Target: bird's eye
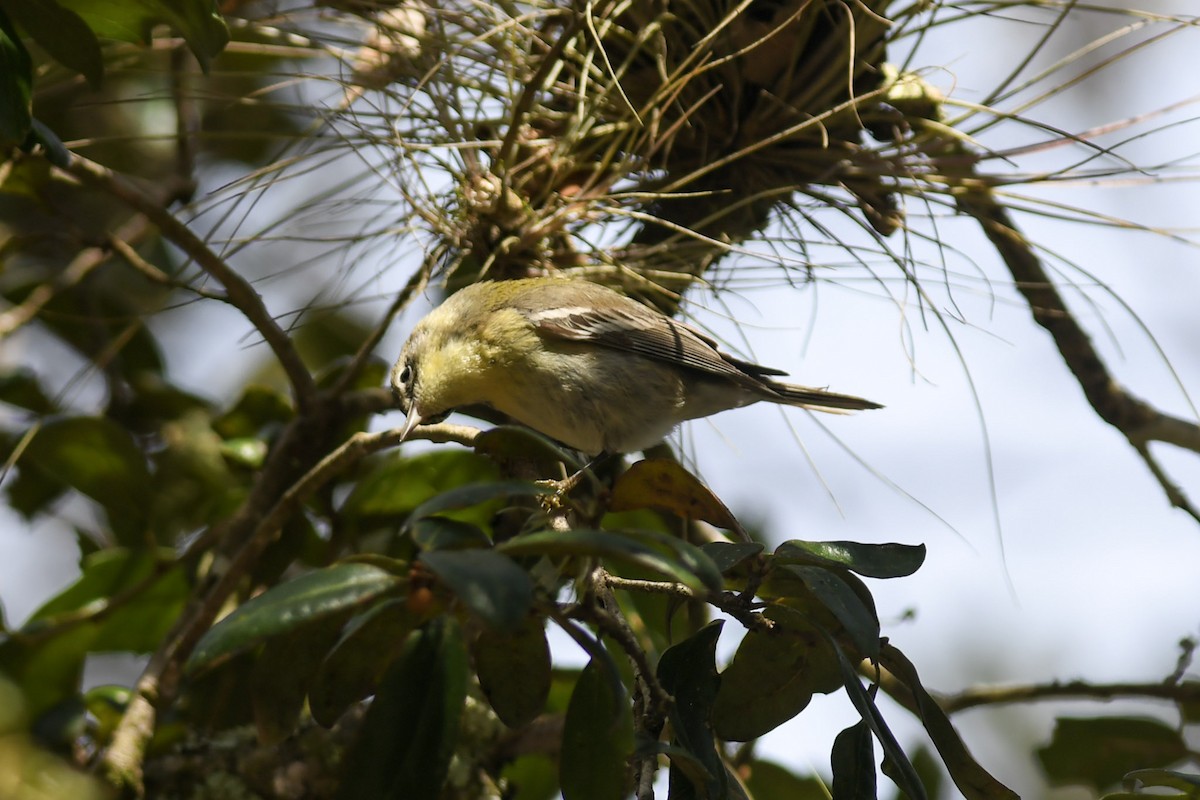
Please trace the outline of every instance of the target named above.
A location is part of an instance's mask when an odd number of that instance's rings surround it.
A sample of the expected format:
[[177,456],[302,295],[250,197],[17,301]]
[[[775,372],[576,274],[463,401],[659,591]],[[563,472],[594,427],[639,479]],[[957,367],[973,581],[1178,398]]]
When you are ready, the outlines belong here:
[[399,376],[399,384],[407,388],[411,386],[413,378],[413,371],[411,365],[405,364]]

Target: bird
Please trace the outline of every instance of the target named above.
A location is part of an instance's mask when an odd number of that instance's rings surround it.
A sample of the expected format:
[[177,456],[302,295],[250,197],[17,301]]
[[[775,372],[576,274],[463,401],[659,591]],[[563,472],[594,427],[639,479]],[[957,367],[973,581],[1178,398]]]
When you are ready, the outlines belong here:
[[580,278],[549,276],[473,283],[454,293],[416,324],[390,374],[390,385],[405,416],[401,442],[420,424],[440,421],[458,407],[483,404],[577,451],[590,455],[641,452],[663,440],[679,423],[762,401],[832,412],[882,408],[880,404],[862,398],[774,380],[788,373],[739,359],[721,351],[716,341],[698,330],[607,287]]

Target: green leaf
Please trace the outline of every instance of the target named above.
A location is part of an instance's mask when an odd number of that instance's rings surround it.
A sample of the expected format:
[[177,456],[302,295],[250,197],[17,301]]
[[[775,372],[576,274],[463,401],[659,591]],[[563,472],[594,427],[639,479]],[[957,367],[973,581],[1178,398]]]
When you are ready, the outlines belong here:
[[1123,783],[1126,787],[1136,791],[1148,787],[1163,787],[1179,789],[1200,797],[1200,775],[1164,769],[1140,769],[1126,774],[1123,778]]
[[99,89],[103,72],[103,62],[100,46],[93,32],[79,15],[64,7],[54,0],[6,0],[6,8],[12,16],[38,44],[53,58],[68,68],[80,73],[85,77],[93,89]]
[[861,654],[874,660],[878,659],[880,638],[880,626],[874,607],[868,607],[854,590],[834,570],[811,566],[786,565],[781,568],[799,578],[805,586],[840,622]]
[[277,428],[289,421],[294,415],[294,411],[288,399],[282,394],[268,387],[259,385],[250,385],[245,388],[235,405],[212,423],[214,428],[222,438],[229,440],[240,438],[258,438],[269,429]]
[[435,798],[439,796],[456,742],[467,688],[468,664],[460,630],[451,617],[439,617],[409,636],[402,657],[388,670],[366,715],[356,741],[346,759],[345,769],[337,796],[342,800],[403,800],[407,798]]
[[507,556],[494,550],[470,549],[424,552],[419,559],[449,587],[462,602],[489,626],[504,631],[514,631],[526,616],[533,599],[533,582],[528,573]]
[[49,422],[41,428],[29,443],[20,463],[29,464],[98,502],[107,512],[110,525],[122,545],[132,546],[145,545],[147,509],[144,495],[150,476],[145,457],[128,432],[105,417],[72,417]]
[[764,545],[756,542],[722,542],[718,541],[701,544],[701,550],[710,557],[720,572],[724,575],[764,551]]
[[697,548],[669,535],[646,531],[616,533],[602,530],[579,529],[562,532],[546,531],[517,536],[497,546],[497,550],[512,555],[578,556],[603,558],[645,569],[655,574],[684,584],[698,591],[706,589],[716,591],[721,587],[720,573],[710,559]]
[[841,567],[867,577],[882,578],[903,577],[914,573],[923,563],[926,552],[925,545],[881,544],[868,544],[845,541],[815,542],[793,540],[782,543],[775,551],[774,560],[778,563]]
[[31,642],[16,638],[0,638],[0,674],[14,681],[21,688],[27,717],[36,718],[49,709],[76,696],[80,690],[84,663],[95,636],[94,626],[80,625],[67,628],[57,635],[47,639]]
[[287,632],[315,620],[352,609],[401,586],[404,580],[376,566],[359,563],[345,563],[309,573],[275,587],[243,604],[209,630],[200,641],[187,664],[188,670],[198,670],[267,638]]
[[536,754],[519,756],[506,764],[502,769],[501,776],[512,795],[505,795],[506,800],[553,800],[559,796],[558,773],[557,764],[548,755]]
[[338,638],[344,619],[339,615],[321,619],[267,640],[255,663],[251,676],[254,718],[260,741],[266,744],[277,744],[292,734],[300,717],[309,688],[313,683],[323,659]]
[[371,460],[368,467],[358,478],[340,510],[343,515],[386,518],[402,518],[409,515],[422,504],[450,489],[480,482],[494,482],[499,477],[495,466],[482,457],[466,451],[438,450],[411,457],[396,452]]
[[388,667],[400,653],[407,637],[414,627],[414,620],[403,599],[390,599],[379,603],[354,618],[345,626],[340,638],[328,652],[309,689],[309,706],[314,719],[324,727],[332,727],[350,706],[373,693]]
[[1058,718],[1050,743],[1036,752],[1051,785],[1081,784],[1099,790],[1118,783],[1125,774],[1134,770],[1166,767],[1186,757],[1189,751],[1179,731],[1157,720],[1138,717],[1095,717],[1091,718]]
[[721,682],[714,705],[712,720],[717,734],[724,740],[747,741],[763,735],[795,716],[807,706],[814,693],[831,693],[843,684],[836,656],[829,643],[808,621],[803,613],[778,605],[772,605],[763,610],[763,617],[776,623],[771,630],[750,630],[743,639],[730,664],[721,675]]
[[754,759],[740,769],[748,774],[744,782],[753,800],[828,800],[829,792],[824,782],[814,776],[799,776],[784,767],[772,762]]
[[954,782],[967,800],[995,800],[1000,798],[1017,799],[1016,793],[1004,786],[976,761],[954,728],[948,716],[923,686],[915,668],[905,655],[891,644],[884,644],[880,656],[881,664],[908,688],[916,705],[916,711]]
[[499,719],[512,728],[517,728],[533,720],[545,707],[551,684],[551,657],[542,618],[529,617],[521,627],[512,633],[484,629],[473,643],[471,649],[480,686]]
[[831,763],[833,776],[831,800],[864,800],[877,797],[877,783],[872,736],[870,728],[865,721],[861,721],[840,732],[835,739],[831,754]]
[[715,743],[711,719],[713,707],[721,680],[717,672],[715,660],[716,645],[723,626],[721,619],[707,625],[691,637],[667,649],[660,658],[656,673],[663,688],[676,699],[670,710],[672,744],[690,754],[699,762],[705,774],[699,783],[672,761],[670,776],[670,797],[685,800],[692,798],[721,798],[727,795],[727,781],[725,767]]
[[132,552],[113,548],[90,555],[83,560],[83,572],[76,582],[38,609],[21,630],[19,636],[0,643],[0,670],[20,683],[33,716],[76,696],[79,690],[83,667],[88,655],[95,652],[149,652],[161,645],[162,639],[177,620],[190,589],[181,569],[145,551]]
[[207,71],[210,59],[222,51],[229,40],[228,30],[213,0],[58,0],[61,4],[78,14],[98,36],[133,43],[149,43],[151,29],[158,24],[167,24],[182,36],[203,68]]
[[614,694],[613,683],[602,674],[603,670],[593,658],[579,676],[567,710],[563,729],[559,776],[563,800],[623,800],[627,795],[626,766],[634,748],[632,711],[628,698]]
[[155,650],[177,619],[190,593],[190,588],[182,568],[164,559],[169,553],[111,548],[90,555],[83,559],[81,576],[76,582],[37,610],[21,632],[34,637],[60,624],[75,625],[82,618],[95,616],[96,620],[87,623],[94,634],[88,648],[92,652],[124,652],[143,653]]
[[476,525],[467,522],[434,516],[418,520],[412,527],[412,536],[415,543],[423,550],[428,551],[491,547],[491,541],[485,532]]
[[29,55],[11,22],[0,8],[0,151],[25,143],[30,133],[32,118],[32,63]]

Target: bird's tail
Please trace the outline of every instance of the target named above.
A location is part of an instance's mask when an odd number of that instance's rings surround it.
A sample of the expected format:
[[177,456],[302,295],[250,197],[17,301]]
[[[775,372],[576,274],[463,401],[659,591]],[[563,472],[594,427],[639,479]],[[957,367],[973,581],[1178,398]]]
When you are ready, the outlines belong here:
[[875,409],[882,408],[882,405],[859,397],[831,392],[820,389],[800,386],[767,380],[762,380],[763,384],[775,395],[780,398],[777,402],[824,411],[842,411]]

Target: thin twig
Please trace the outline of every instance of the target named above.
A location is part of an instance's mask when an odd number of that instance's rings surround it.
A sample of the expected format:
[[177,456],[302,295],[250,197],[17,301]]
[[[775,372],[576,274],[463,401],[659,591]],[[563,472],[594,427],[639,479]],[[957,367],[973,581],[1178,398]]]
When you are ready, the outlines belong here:
[[[613,639],[625,653],[632,667],[635,691],[634,704],[635,732],[650,740],[658,740],[674,699],[664,688],[650,665],[645,652],[621,610],[608,580],[610,576],[602,567],[595,567],[590,576],[590,586],[595,602],[585,610],[599,629]],[[636,780],[638,800],[651,800],[653,796],[653,780],[657,765],[657,752],[651,751],[645,753],[635,752],[631,761]]]
[[[929,693],[946,713],[951,714],[973,708],[1048,700],[1082,699],[1087,700],[1111,700],[1121,698],[1143,698],[1190,704],[1200,703],[1200,681],[1179,681],[1097,684],[1077,680],[1065,682],[1055,681],[1044,683],[971,687],[955,694]],[[916,703],[908,687],[887,669],[864,661],[863,670],[894,700],[913,713],[919,713]]]
[[666,595],[685,600],[699,600],[712,605],[739,622],[749,630],[765,630],[773,627],[771,621],[754,612],[751,598],[729,592],[705,592],[694,589],[684,584],[675,582],[624,578],[609,574],[605,580],[611,588],[632,591]]
[[303,363],[289,336],[270,314],[261,297],[249,282],[235,271],[189,228],[168,211],[159,201],[137,187],[128,179],[97,163],[72,153],[71,160],[66,170],[68,174],[113,196],[143,215],[158,228],[163,235],[223,286],[231,303],[240,310],[262,336],[274,353],[290,382],[299,408],[303,410],[315,402],[317,390],[312,376]]

